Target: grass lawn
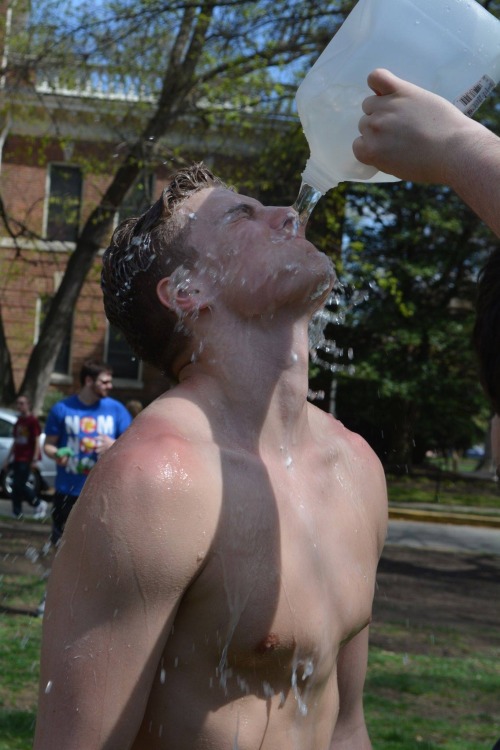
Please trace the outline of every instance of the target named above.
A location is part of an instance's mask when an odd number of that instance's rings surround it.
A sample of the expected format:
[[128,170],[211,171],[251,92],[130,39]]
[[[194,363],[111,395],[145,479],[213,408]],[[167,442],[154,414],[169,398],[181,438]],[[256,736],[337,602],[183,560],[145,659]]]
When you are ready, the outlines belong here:
[[[35,717],[39,668],[39,655],[42,620],[25,614],[14,614],[1,612],[0,617],[0,663],[2,667],[2,675],[0,681],[0,750],[28,750],[32,745]],[[16,607],[21,603],[16,592],[19,587],[19,580],[14,584],[4,574],[0,586],[2,605]],[[25,577],[21,587],[36,595],[30,599],[35,607],[42,595],[44,586],[38,579],[28,581]]]
[[[500,643],[496,629],[496,615],[489,609],[487,618],[480,608],[478,592],[472,579],[472,595],[465,607],[462,603],[443,626],[437,618],[433,619],[435,604],[429,604],[425,592],[415,593],[414,586],[422,577],[418,572],[412,582],[403,580],[402,585],[415,612],[425,613],[416,626],[412,624],[402,597],[390,584],[391,576],[386,573],[381,591],[389,607],[374,618],[365,696],[365,712],[374,750],[490,750],[500,735]],[[9,539],[3,531],[0,538],[0,750],[31,750],[36,710],[41,620],[30,615],[36,608],[45,587],[44,573],[32,552],[43,544],[44,537],[29,539],[30,535]],[[492,606],[499,564],[487,561],[477,583],[489,577],[481,599]],[[451,582],[456,570],[448,571],[450,557],[446,555],[443,581],[437,592],[437,602],[451,597]],[[463,589],[464,579],[458,565],[458,591]],[[433,567],[428,586],[438,586]],[[475,616],[474,632],[469,624],[471,606]],[[403,603],[403,614],[390,608]],[[423,557],[412,563],[413,569],[427,559]]]
[[492,750],[492,738],[500,737],[500,716],[497,698],[500,686],[498,663],[487,656],[450,657],[416,654],[398,654],[371,647],[369,668],[365,691],[365,711],[373,746],[377,750],[435,750],[439,749],[456,750]]
[[[465,750],[492,749],[492,736],[500,736],[500,717],[497,699],[499,692],[498,654],[476,656],[472,654],[453,658],[431,655],[411,654],[398,654],[372,646],[365,692],[365,712],[374,750]],[[41,632],[41,621],[24,615],[0,615],[0,660],[2,664],[2,681],[0,691],[0,750],[31,750],[36,707],[36,688],[38,676],[38,657]],[[441,634],[446,640],[451,634]]]
[[470,473],[457,474],[444,470],[438,465],[430,465],[424,469],[414,469],[411,473],[401,475],[387,474],[387,479],[389,502],[398,503],[431,503],[437,506],[458,505],[479,509],[484,508],[500,508],[500,484],[490,479],[476,479],[471,471],[474,465],[470,464]]

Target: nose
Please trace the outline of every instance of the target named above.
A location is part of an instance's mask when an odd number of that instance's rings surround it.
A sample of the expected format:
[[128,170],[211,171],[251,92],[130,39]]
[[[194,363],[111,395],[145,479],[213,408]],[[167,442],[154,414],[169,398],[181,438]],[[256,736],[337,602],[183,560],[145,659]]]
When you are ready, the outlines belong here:
[[285,233],[290,236],[295,236],[298,232],[300,228],[299,221],[299,216],[294,207],[273,207],[273,213],[271,221],[271,225],[273,229]]

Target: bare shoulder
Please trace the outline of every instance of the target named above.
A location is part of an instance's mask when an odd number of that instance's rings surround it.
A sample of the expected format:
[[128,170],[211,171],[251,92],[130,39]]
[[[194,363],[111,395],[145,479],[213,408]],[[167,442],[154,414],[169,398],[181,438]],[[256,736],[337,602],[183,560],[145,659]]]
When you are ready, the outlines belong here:
[[330,440],[335,445],[338,451],[346,457],[356,458],[363,461],[369,462],[374,470],[383,474],[383,470],[380,461],[375,453],[368,443],[363,437],[347,428],[337,419],[330,414],[316,407],[312,406],[310,413],[311,417],[311,421],[315,434],[324,438],[330,443]]
[[143,571],[176,568],[187,585],[203,560],[215,533],[219,512],[221,478],[216,446],[206,436],[201,438],[179,429],[174,416],[153,410],[142,419],[140,414],[130,427],[100,459],[90,474],[80,498],[71,515],[66,529],[72,544],[80,544],[80,529],[84,526],[92,531],[91,543],[95,554],[105,556],[107,548],[116,550],[122,559],[129,554],[135,558],[134,567]]
[[[133,491],[144,491],[143,500],[153,498],[158,499],[158,494],[172,498],[179,492],[189,495],[188,489],[196,490],[197,480],[210,469],[215,469],[217,465],[215,459],[216,447],[208,434],[204,434],[201,427],[198,432],[194,426],[192,430],[180,429],[177,420],[167,415],[153,413],[141,419],[142,414],[137,417],[129,428],[103,456],[95,467],[95,473],[101,486],[113,488],[118,487],[125,492],[124,500],[134,502]],[[94,479],[94,473],[89,479]]]
[[366,440],[358,434],[348,429],[338,420],[331,415],[313,406],[310,415],[315,435],[320,444],[335,478],[351,488],[352,494],[356,496],[362,504],[365,511],[378,531],[379,549],[381,550],[385,539],[387,524],[388,505],[385,473],[380,460]]

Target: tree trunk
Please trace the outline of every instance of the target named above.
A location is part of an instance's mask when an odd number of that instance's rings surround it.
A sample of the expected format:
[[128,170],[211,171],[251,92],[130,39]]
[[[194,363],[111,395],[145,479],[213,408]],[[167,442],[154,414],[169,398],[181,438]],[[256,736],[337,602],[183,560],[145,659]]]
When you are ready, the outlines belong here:
[[9,405],[14,401],[16,395],[12,367],[12,363],[5,335],[2,312],[0,306],[0,404]]
[[102,246],[111,229],[114,212],[120,205],[126,193],[136,179],[139,169],[136,153],[140,146],[137,142],[125,162],[119,169],[100,203],[90,215],[78,240],[74,251],[70,256],[62,281],[52,301],[42,327],[40,336],[30,355],[21,389],[31,397],[34,413],[38,414],[42,407],[44,398],[56,360],[85,279],[93,264],[96,254]]
[[88,218],[69,261],[60,286],[52,301],[37,343],[32,351],[21,388],[31,398],[34,414],[40,412],[56,359],[82,287],[96,255],[105,242],[111,229],[113,216],[139,174],[140,166],[144,161],[144,144],[165,134],[170,126],[182,113],[182,105],[192,85],[197,61],[202,51],[203,43],[213,8],[193,19],[190,9],[185,14],[185,26],[181,26],[180,36],[186,33],[186,26],[191,27],[192,37],[184,59],[171,61],[165,73],[158,107],[146,125],[143,132],[131,147],[99,204]]
[[394,419],[390,449],[388,456],[388,461],[394,468],[405,472],[411,469],[413,462],[413,448],[416,411],[413,404],[400,400],[396,400],[396,406],[393,410]]

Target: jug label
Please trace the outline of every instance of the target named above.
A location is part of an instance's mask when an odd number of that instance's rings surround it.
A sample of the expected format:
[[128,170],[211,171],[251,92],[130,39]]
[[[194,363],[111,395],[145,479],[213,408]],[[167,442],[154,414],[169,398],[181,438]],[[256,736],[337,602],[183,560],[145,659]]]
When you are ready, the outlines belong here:
[[483,102],[489,95],[496,85],[495,81],[487,75],[483,75],[481,79],[473,86],[453,101],[453,104],[465,114],[470,117],[474,114]]

